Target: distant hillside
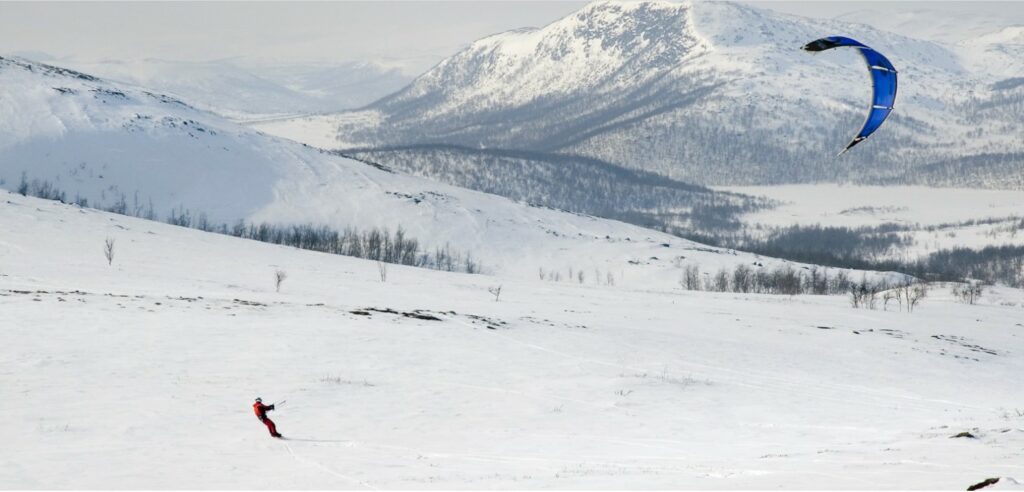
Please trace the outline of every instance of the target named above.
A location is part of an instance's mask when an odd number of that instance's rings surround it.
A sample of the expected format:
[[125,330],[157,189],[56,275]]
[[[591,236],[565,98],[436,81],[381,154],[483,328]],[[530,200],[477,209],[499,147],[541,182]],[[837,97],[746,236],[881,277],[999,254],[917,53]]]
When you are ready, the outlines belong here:
[[657,229],[684,227],[691,230],[730,229],[738,226],[737,215],[772,206],[770,201],[745,195],[716,191],[704,187],[676,181],[654,173],[625,168],[592,158],[534,152],[475,149],[442,145],[423,145],[391,148],[346,150],[346,155],[453,185],[508,197],[514,200],[614,219]]
[[[161,219],[187,211],[214,224],[257,223],[326,225],[337,229],[401,228],[425,250],[448,247],[471,253],[487,272],[535,278],[539,269],[590,272],[632,269],[675,286],[685,257],[710,271],[739,264],[787,265],[783,262],[711,247],[626,223],[522,203],[393,171],[257,132],[164,94],[74,71],[17,58],[0,59],[0,187],[13,191],[26,187],[66,201]],[[698,188],[674,185],[677,192]]]

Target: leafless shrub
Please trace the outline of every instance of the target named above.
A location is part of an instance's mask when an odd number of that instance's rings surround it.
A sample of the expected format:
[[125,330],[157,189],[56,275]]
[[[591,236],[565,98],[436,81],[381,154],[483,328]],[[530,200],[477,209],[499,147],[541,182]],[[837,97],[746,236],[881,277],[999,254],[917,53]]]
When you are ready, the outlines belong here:
[[753,271],[749,266],[742,264],[735,266],[732,276],[732,284],[734,292],[747,293],[751,291],[753,286]]
[[496,302],[498,302],[502,291],[502,286],[500,285],[496,287],[488,287],[488,289],[487,289],[490,294],[494,296],[495,303]]
[[105,241],[104,250],[104,255],[108,262],[108,265],[111,265],[115,255],[115,238],[107,237]]
[[884,291],[882,294],[883,304],[883,310],[887,311],[887,307],[889,302],[897,298],[896,291],[892,289]]
[[682,279],[679,281],[682,287],[687,290],[700,290],[701,284],[699,267],[693,263],[684,268]]
[[287,277],[287,273],[283,270],[275,270],[274,278],[275,282],[275,291],[280,293],[280,288],[282,283]]
[[928,290],[927,284],[923,283],[915,283],[906,293],[908,312],[913,312],[913,311],[918,303],[927,296]]
[[952,288],[952,294],[962,302],[974,305],[977,301],[977,299],[981,297],[983,292],[983,285],[977,281],[969,281],[962,284],[954,284]]
[[856,308],[871,309],[876,309],[877,303],[877,295],[881,289],[879,285],[874,283],[868,282],[865,275],[859,283],[851,285],[850,289],[851,303],[852,307]]
[[360,381],[342,378],[341,376],[325,376],[320,378],[320,382],[328,384],[341,385],[345,385],[369,387],[373,387],[377,385],[368,382],[368,380],[364,379]]
[[729,281],[729,271],[724,267],[718,271],[713,278],[713,283],[712,287],[707,290],[712,290],[718,292],[725,292],[729,291],[730,286]]

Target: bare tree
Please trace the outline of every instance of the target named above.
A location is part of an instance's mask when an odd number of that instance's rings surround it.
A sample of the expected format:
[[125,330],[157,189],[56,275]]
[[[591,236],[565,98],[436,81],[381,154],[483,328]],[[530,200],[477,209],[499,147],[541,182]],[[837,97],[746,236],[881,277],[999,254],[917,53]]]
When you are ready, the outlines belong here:
[[29,184],[26,172],[23,171],[21,175],[21,179],[19,184],[17,188],[17,193],[23,196],[27,196],[29,191]]
[[927,284],[923,283],[917,283],[907,292],[907,300],[908,312],[912,312],[918,303],[927,296],[928,291]]
[[749,266],[741,264],[736,266],[732,276],[732,280],[733,290],[736,292],[747,293],[752,290],[753,271]]
[[981,283],[977,281],[969,281],[963,284],[954,284],[952,288],[952,293],[962,302],[972,305],[976,303],[977,299],[981,297],[983,291],[983,287]]
[[910,302],[912,287],[912,283],[908,280],[904,280],[893,289],[895,292],[896,298],[899,303],[901,312],[905,303],[907,304],[908,311],[912,310],[910,306]]
[[979,281],[975,281],[970,283],[970,296],[971,304],[973,304],[982,296],[983,288],[983,284]]
[[107,237],[105,241],[104,251],[104,255],[108,262],[108,265],[112,265],[112,260],[114,259],[115,251],[115,238]]
[[891,289],[883,292],[883,310],[887,311],[887,307],[889,302],[897,297],[896,289]]
[[729,273],[727,269],[723,267],[716,274],[713,278],[711,286],[708,290],[712,290],[718,292],[729,292]]
[[880,289],[878,285],[867,280],[865,275],[859,283],[850,285],[851,304],[853,308],[875,309],[877,302],[877,295]]
[[386,282],[387,278],[388,269],[386,263],[382,261],[377,261],[378,272],[380,276],[381,282]]
[[287,273],[282,270],[276,270],[274,275],[276,292],[279,292],[282,283],[287,277]]
[[700,274],[698,265],[691,264],[686,266],[680,283],[684,289],[691,290],[700,290]]
[[488,287],[488,292],[494,296],[495,303],[496,302],[498,302],[502,291],[502,286],[500,285],[496,287]]

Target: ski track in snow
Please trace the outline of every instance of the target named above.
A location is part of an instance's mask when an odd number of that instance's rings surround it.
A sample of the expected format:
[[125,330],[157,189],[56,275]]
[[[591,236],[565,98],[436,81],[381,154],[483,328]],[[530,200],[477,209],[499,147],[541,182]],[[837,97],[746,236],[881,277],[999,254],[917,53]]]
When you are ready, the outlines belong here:
[[[882,408],[892,408],[892,404],[887,402],[894,398],[904,400],[911,403],[902,405],[903,408],[913,408],[919,410],[930,410],[932,406],[914,405],[919,402],[958,406],[981,411],[986,408],[947,400],[920,398],[896,394],[890,394],[848,385],[828,385],[806,381],[794,381],[764,373],[743,372],[719,366],[705,365],[684,360],[681,364],[707,371],[714,375],[714,381],[721,382],[772,392],[787,394],[798,388],[805,390],[810,387],[820,390],[831,390],[838,394],[854,393],[862,397],[877,398],[879,402],[869,402],[862,399],[855,400],[857,404],[878,406]],[[630,366],[573,355],[531,343],[521,341],[499,333],[493,335],[542,352],[578,361],[641,372],[657,372],[652,368],[645,368]],[[839,398],[824,392],[809,393],[815,398],[841,402],[850,402],[848,398]],[[469,324],[456,320],[460,324],[472,328]],[[599,406],[588,402],[578,402],[590,405]]]
[[292,457],[298,461],[305,463],[320,469],[329,474],[341,478],[347,482],[356,484],[371,490],[378,490],[367,482],[360,480],[354,478],[336,471],[316,461],[302,457],[294,452],[291,446],[286,442],[282,442],[282,443]]

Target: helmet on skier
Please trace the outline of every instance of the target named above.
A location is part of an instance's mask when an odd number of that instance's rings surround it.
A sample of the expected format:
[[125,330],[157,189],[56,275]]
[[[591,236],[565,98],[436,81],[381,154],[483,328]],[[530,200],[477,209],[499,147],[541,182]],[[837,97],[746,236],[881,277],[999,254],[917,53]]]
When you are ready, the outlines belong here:
[[260,403],[262,402],[262,399],[259,397],[258,396],[255,400],[255,402]]

